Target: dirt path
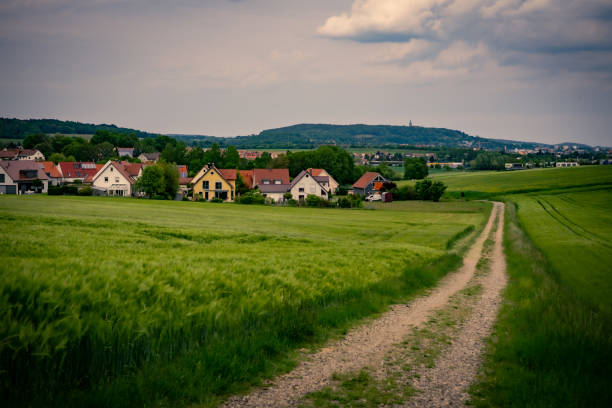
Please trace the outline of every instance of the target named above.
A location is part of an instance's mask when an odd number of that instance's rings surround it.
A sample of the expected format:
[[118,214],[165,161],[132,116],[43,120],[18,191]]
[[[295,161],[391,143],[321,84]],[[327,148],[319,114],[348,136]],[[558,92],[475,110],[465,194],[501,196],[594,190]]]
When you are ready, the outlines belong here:
[[405,407],[434,407],[463,406],[469,397],[467,393],[468,387],[473,381],[481,362],[481,358],[486,338],[490,333],[500,307],[502,296],[502,291],[506,283],[506,264],[503,252],[503,226],[504,216],[502,203],[500,209],[498,227],[495,233],[494,243],[488,275],[479,281],[482,286],[482,294],[475,306],[471,315],[460,328],[459,334],[453,341],[452,345],[437,359],[433,368],[422,369],[413,385],[419,392],[409,400]]
[[408,304],[395,305],[380,317],[367,324],[353,329],[341,340],[329,345],[298,365],[294,370],[276,379],[270,387],[257,389],[245,396],[236,396],[229,399],[224,406],[229,407],[279,407],[296,405],[300,398],[329,384],[334,373],[345,373],[358,370],[366,366],[375,368],[382,365],[385,354],[396,344],[401,342],[414,328],[423,324],[434,311],[444,306],[452,295],[463,289],[474,275],[477,264],[481,257],[484,243],[490,232],[497,214],[503,214],[503,203],[494,203],[494,207],[484,229],[465,257],[463,266],[459,270],[444,277],[436,288],[426,295],[418,298]]

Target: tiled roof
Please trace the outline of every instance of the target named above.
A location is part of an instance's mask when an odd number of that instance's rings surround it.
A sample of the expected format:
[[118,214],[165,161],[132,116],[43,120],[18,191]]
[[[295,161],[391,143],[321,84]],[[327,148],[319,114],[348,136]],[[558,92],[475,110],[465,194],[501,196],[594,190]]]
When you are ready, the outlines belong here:
[[144,165],[140,163],[130,163],[126,161],[122,161],[121,164],[124,168],[127,173],[132,177],[138,177],[139,174]]
[[[38,162],[31,160],[21,160],[17,161],[0,161],[0,165],[13,181],[25,181],[38,179],[43,180],[49,180],[49,177],[45,173]],[[36,177],[25,177],[22,172],[27,170],[36,171]]]
[[262,193],[283,193],[289,191],[291,187],[291,185],[287,184],[268,184],[266,185],[262,184],[258,186],[258,188],[261,192]]
[[185,178],[179,178],[179,185],[185,185],[189,184],[192,180],[192,178],[187,177]]
[[376,172],[366,172],[365,174],[354,183],[352,187],[355,188],[362,189],[366,187],[375,177],[380,176],[380,174]]
[[218,170],[223,178],[227,180],[236,180],[237,169],[218,169]]
[[151,153],[142,153],[147,160],[150,161],[156,161],[159,159],[160,153],[158,152],[155,152]]
[[80,179],[84,180],[89,177],[90,178],[94,176],[99,170],[97,166],[94,162],[59,162],[58,164],[63,178],[69,178]]
[[54,163],[50,161],[44,161],[42,162],[38,162],[43,170],[49,177],[54,178],[61,178],[62,174]]
[[310,168],[306,170],[312,175],[315,176],[320,176],[326,171],[323,169],[318,169]]
[[289,169],[253,169],[253,187],[263,184],[263,180],[269,180],[272,185],[276,179],[281,181],[280,185],[281,184],[290,184]]

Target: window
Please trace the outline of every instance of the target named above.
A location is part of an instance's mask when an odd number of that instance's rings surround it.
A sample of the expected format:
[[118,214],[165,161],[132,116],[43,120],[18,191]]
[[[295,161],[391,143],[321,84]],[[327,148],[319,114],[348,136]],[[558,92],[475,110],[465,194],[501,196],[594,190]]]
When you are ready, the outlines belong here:
[[113,167],[111,165],[110,169],[111,173],[113,171]]
[[321,190],[321,196],[325,196],[328,194],[323,190]]
[[5,176],[4,174],[0,174],[0,183],[4,183],[5,181]]
[[209,181],[203,181],[203,186],[202,184],[203,189],[208,190],[209,188]]
[[104,177],[104,182],[107,183],[108,181],[108,177]]
[[205,199],[208,200],[209,196],[208,190],[206,193],[205,191]]
[[268,179],[264,179],[263,182],[264,185],[270,184],[270,180]]
[[304,192],[304,188],[302,187],[300,187],[299,190],[299,192]]
[[274,184],[280,185],[281,184],[281,180],[277,179],[275,179],[274,182]]
[[222,189],[222,183],[220,182],[215,182],[215,189],[219,190]]
[[115,183],[118,183],[119,181],[119,177],[115,177]]

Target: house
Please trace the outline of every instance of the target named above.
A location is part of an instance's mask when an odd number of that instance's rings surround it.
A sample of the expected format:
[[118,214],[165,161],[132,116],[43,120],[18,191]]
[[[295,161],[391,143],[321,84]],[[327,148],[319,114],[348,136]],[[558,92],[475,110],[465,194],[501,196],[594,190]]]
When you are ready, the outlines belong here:
[[132,196],[135,192],[133,187],[136,180],[141,176],[144,165],[140,163],[131,163],[124,161],[109,161],[92,177],[92,183],[95,195],[122,196]]
[[141,153],[138,157],[139,160],[143,163],[155,163],[159,160],[160,154],[159,152],[154,152],[152,153]]
[[319,176],[314,176],[308,171],[304,170],[297,175],[290,184],[288,191],[292,194],[293,198],[302,201],[310,194],[316,195],[325,199],[328,199],[329,190],[322,185],[318,180]]
[[366,196],[370,195],[373,192],[379,190],[383,183],[388,181],[377,172],[366,172],[363,176],[356,181],[352,186],[354,193]]
[[243,158],[247,160],[254,160],[257,158],[261,157],[262,153],[263,152],[257,151],[238,150],[239,156],[241,158]]
[[217,169],[211,162],[208,165],[204,166],[192,180],[193,188],[193,197],[203,199],[207,201],[216,198],[226,201],[233,202],[235,197],[235,185],[237,174],[237,169]]
[[556,162],[556,167],[578,167],[579,165],[579,163],[577,162]]
[[8,161],[0,161],[0,194],[27,194],[28,192],[43,193],[48,191],[49,182],[49,178],[40,166],[38,162],[29,160],[12,160]]
[[524,167],[522,163],[505,163],[505,169],[508,170],[520,170],[524,169]]
[[39,150],[31,149],[24,149],[20,148],[18,149],[5,149],[0,152],[0,160],[25,160],[29,161],[40,160],[44,160],[45,158],[43,154]]
[[123,157],[127,156],[129,157],[133,157],[134,149],[133,147],[116,147],[117,153],[120,158]]
[[290,184],[289,169],[253,169],[253,183],[252,187],[255,188],[261,185],[274,184],[286,184],[286,185]]
[[57,165],[50,161],[42,161],[38,163],[45,173],[49,178],[49,185],[53,185],[56,186],[62,184],[62,175]]
[[335,193],[340,184],[324,169],[316,169],[310,168],[306,170],[324,187],[325,187],[328,192]]
[[91,183],[93,178],[96,174],[104,165],[97,165],[93,162],[59,162],[58,166],[62,175],[62,182],[69,183],[79,180],[85,183]]
[[264,185],[259,185],[258,188],[264,197],[268,199],[272,200],[277,203],[280,203],[284,201],[284,196],[290,189],[290,184],[266,184]]

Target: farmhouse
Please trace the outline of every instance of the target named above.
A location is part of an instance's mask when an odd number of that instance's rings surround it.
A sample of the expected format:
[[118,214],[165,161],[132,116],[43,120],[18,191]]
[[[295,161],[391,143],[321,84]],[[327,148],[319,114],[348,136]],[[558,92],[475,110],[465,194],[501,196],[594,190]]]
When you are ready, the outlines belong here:
[[291,183],[289,187],[289,190],[294,198],[300,201],[303,201],[307,195],[313,194],[328,199],[328,191],[317,179],[317,177],[312,176],[309,172],[304,170],[297,175]]
[[261,185],[274,184],[278,185],[283,184],[290,184],[289,169],[253,169],[253,188],[257,187]]
[[48,191],[49,178],[41,168],[38,162],[25,160],[11,160],[9,161],[0,161],[0,194],[25,194],[29,192],[39,193]]
[[192,180],[193,188],[193,194],[194,198],[200,198],[208,201],[215,198],[230,202],[235,200],[235,185],[237,174],[237,170],[233,169],[217,169],[211,162],[201,170]]
[[153,153],[141,153],[138,157],[139,160],[143,163],[155,163],[159,160],[160,154],[159,152],[155,152]]
[[130,196],[134,195],[133,185],[136,180],[142,173],[143,165],[139,163],[133,163],[114,161],[109,160],[95,175],[92,180],[95,195],[122,196]]
[[381,184],[388,181],[377,172],[367,172],[354,183],[352,187],[355,194],[359,194],[364,196],[368,196],[373,192],[379,190],[379,186],[383,186]]

